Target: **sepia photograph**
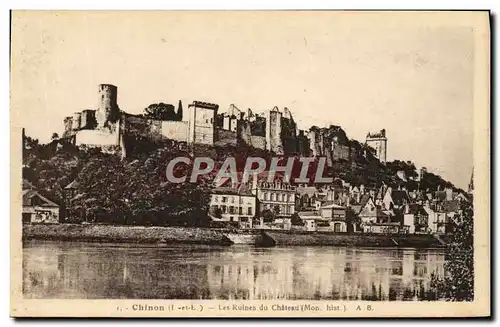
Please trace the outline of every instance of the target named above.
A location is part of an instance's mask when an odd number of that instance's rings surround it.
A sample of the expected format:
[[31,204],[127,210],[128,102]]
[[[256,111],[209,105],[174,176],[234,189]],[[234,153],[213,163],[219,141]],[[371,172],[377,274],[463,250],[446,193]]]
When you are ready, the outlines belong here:
[[490,19],[488,11],[120,11],[15,11],[11,12],[10,102],[11,126],[11,316],[58,317],[362,317],[469,317],[490,315],[490,135]]

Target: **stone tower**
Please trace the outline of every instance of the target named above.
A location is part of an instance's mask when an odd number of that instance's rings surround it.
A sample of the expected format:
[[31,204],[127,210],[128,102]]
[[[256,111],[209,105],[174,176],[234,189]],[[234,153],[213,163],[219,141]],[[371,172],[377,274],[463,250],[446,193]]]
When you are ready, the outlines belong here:
[[387,142],[386,131],[387,130],[383,129],[380,132],[376,133],[368,133],[366,137],[366,144],[372,147],[376,150],[376,156],[379,160],[380,162],[385,163],[387,160]]
[[117,102],[117,87],[113,85],[107,84],[99,84],[99,97],[98,108],[96,112],[97,128],[103,128],[108,126],[110,122],[113,123],[118,119],[119,113]]
[[197,101],[193,101],[193,103],[188,106],[188,144],[202,144],[213,145],[215,141],[215,120],[219,106],[215,104]]
[[81,125],[81,112],[76,112],[73,114],[72,125],[72,129],[75,131],[80,129]]
[[271,110],[269,111],[266,120],[266,150],[274,152],[277,154],[283,154],[283,148],[281,140],[281,127],[282,114],[276,106]]

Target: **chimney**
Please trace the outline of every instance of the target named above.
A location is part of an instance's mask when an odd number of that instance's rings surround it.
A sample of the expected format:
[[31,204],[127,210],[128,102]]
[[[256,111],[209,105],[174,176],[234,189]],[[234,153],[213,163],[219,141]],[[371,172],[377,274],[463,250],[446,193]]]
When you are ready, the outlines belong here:
[[257,174],[253,174],[252,177],[252,183],[251,190],[252,194],[256,195],[258,183],[258,178]]

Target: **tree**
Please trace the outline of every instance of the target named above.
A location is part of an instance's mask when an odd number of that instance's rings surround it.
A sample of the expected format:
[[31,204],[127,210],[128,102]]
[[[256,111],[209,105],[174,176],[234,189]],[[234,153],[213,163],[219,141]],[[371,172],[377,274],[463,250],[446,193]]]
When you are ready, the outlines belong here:
[[456,224],[453,228],[453,232],[446,249],[446,261],[444,265],[445,276],[432,275],[431,286],[437,298],[442,298],[451,301],[474,301],[474,269],[473,226],[473,206],[467,203],[462,203],[462,212]]
[[354,227],[356,224],[356,226],[360,224],[361,220],[360,220],[359,216],[356,215],[354,211],[351,207],[347,207],[349,208],[346,208],[346,218],[347,232],[350,233],[354,232]]
[[163,120],[174,121],[178,120],[178,116],[175,112],[175,107],[171,104],[159,103],[157,104],[152,104],[148,106],[148,107],[144,109],[144,116],[148,118],[159,120]]
[[300,219],[299,215],[296,213],[295,213],[291,215],[291,224],[295,226],[304,226],[304,223],[302,219]]
[[[102,222],[118,224],[157,225],[178,225],[184,226],[197,225],[208,225],[209,219],[207,214],[210,188],[207,177],[201,176],[196,183],[174,183],[168,180],[165,173],[168,162],[177,156],[189,156],[185,153],[174,149],[159,149],[148,157],[130,162],[120,160],[118,156],[105,154],[92,158],[77,176],[79,197],[73,202],[85,216],[95,217],[95,222]],[[189,165],[177,165],[173,175],[187,175],[193,167]]]
[[212,213],[214,217],[219,219],[222,218],[222,210],[218,207],[216,207],[213,211]]
[[182,121],[183,117],[183,109],[182,102],[183,101],[179,100],[177,112],[177,119],[178,121]]
[[279,215],[280,213],[280,209],[279,205],[275,205],[273,208],[273,212],[275,217]]
[[265,223],[266,222],[270,222],[274,221],[275,217],[275,216],[274,212],[268,209],[266,209],[262,211],[261,215],[263,218]]

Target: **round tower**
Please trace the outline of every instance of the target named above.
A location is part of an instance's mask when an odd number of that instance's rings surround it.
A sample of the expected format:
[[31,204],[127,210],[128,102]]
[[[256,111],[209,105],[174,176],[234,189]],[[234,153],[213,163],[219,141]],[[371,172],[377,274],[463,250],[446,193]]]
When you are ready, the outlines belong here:
[[106,126],[108,122],[114,122],[118,116],[117,93],[117,87],[113,85],[109,84],[99,84],[99,102],[98,108],[96,114],[96,118],[98,127],[102,127]]

